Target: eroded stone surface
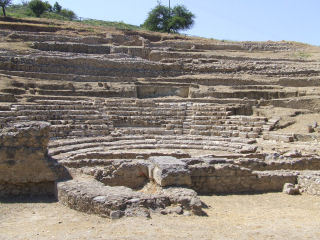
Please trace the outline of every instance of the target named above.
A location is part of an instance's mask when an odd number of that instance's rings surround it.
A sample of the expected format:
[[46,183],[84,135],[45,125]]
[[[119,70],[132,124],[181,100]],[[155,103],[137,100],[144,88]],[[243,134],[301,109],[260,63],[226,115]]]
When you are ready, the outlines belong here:
[[49,139],[49,123],[43,123],[35,122],[21,123],[14,124],[9,128],[2,129],[0,135],[0,185],[1,187],[0,196],[21,195],[19,194],[28,195],[49,194],[53,195],[55,192],[55,182],[58,178],[59,166],[55,160],[48,156],[47,147]]
[[102,216],[108,217],[115,219],[125,216],[150,216],[150,212],[158,212],[173,204],[180,204],[182,208],[191,211],[195,214],[202,214],[202,205],[200,200],[197,195],[193,190],[180,188],[178,189],[166,189],[159,193],[150,194],[134,191],[132,189],[124,187],[114,187],[106,186],[98,181],[87,179],[83,180],[74,180],[58,183],[58,199],[64,204],[74,209],[85,212],[98,214]]
[[312,195],[320,195],[320,171],[308,171],[304,173],[299,175],[298,178],[298,184],[302,191]]

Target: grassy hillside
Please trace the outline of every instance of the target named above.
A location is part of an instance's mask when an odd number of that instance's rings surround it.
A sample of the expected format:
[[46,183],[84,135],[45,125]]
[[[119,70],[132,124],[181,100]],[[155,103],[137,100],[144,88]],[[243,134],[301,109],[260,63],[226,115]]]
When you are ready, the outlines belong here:
[[[123,22],[116,22],[99,20],[91,19],[78,18],[74,20],[71,20],[59,14],[52,12],[46,12],[41,15],[41,18],[54,19],[72,21],[81,22],[90,25],[94,26],[113,27],[119,29],[131,30],[135,30],[142,29],[141,27],[129,24],[127,24]],[[19,4],[15,4],[7,8],[7,16],[17,18],[36,17],[28,7],[27,5]]]

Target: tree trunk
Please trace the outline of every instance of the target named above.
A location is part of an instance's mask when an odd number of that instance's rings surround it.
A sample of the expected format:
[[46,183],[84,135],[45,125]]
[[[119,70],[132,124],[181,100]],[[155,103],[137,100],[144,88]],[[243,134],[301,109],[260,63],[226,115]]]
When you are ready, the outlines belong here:
[[2,6],[2,9],[4,17],[6,17],[6,13],[5,8],[6,7]]

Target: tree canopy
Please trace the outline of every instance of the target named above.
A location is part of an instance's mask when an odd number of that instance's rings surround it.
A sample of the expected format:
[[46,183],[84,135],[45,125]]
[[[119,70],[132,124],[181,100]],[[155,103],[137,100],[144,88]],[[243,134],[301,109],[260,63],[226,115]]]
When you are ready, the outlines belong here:
[[44,2],[43,2],[40,0],[32,0],[31,2],[30,0],[28,7],[29,5],[29,7],[36,16],[36,17],[40,17],[40,15],[48,9],[48,4]]
[[0,0],[0,5],[2,9],[4,17],[6,17],[6,12],[5,8],[12,3],[12,0]]
[[60,13],[62,9],[62,6],[57,2],[56,1],[53,7],[53,11],[57,13]]
[[178,5],[171,9],[168,7],[161,4],[158,4],[155,8],[150,11],[147,18],[142,26],[149,30],[154,31],[162,32],[175,33],[179,31],[179,30],[183,30],[190,29],[194,23],[195,15],[191,12],[183,5]]

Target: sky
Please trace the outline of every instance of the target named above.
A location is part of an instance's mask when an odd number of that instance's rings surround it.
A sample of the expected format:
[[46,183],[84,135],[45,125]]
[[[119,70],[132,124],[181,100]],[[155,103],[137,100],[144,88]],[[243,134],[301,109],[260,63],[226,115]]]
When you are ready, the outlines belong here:
[[[171,0],[171,6],[179,4],[185,5],[196,16],[194,25],[190,30],[183,32],[190,35],[224,40],[247,41],[264,41],[271,40],[278,41],[285,40],[303,42],[315,45],[320,45],[320,0]],[[80,17],[111,21],[122,21],[129,24],[138,25],[142,24],[147,17],[149,11],[157,5],[158,0],[55,0],[48,0],[52,5],[57,1],[65,8],[71,9]],[[170,0],[161,0],[161,4],[168,4]],[[22,1],[15,0],[15,4]]]

